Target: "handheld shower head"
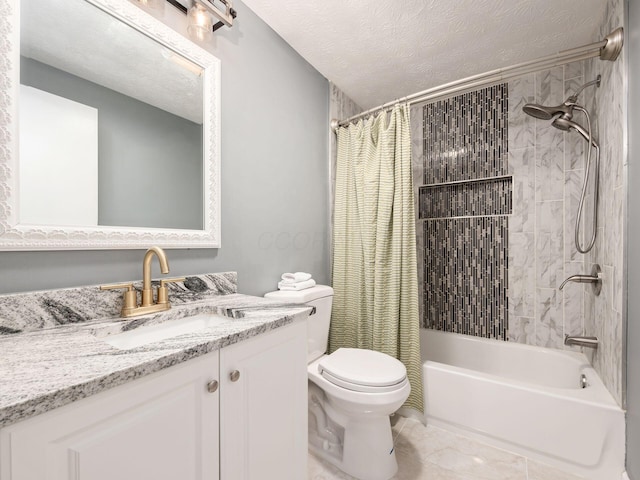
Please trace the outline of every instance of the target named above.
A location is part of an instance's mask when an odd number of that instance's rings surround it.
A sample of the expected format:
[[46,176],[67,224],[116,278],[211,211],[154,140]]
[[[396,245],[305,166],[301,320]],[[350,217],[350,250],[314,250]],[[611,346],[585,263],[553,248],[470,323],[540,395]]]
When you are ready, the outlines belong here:
[[596,149],[600,147],[599,146],[596,140],[582,126],[572,120],[564,118],[563,116],[559,116],[552,122],[552,126],[564,131],[568,131],[571,129],[573,129],[581,135],[585,140],[593,145]]
[[559,116],[553,120],[552,125],[553,126],[563,131],[568,131],[572,128],[574,128],[579,125],[575,122],[572,120],[565,118],[562,117],[564,116]]
[[[600,158],[600,149],[597,141],[593,138],[590,117],[588,111],[577,103],[578,95],[586,88],[593,85],[600,86],[601,78],[599,74],[596,79],[583,85],[572,95],[560,105],[551,107],[536,104],[528,103],[523,106],[523,112],[540,120],[552,120],[551,125],[562,131],[568,131],[572,129],[579,133],[589,144],[584,180],[575,224],[574,239],[577,250],[581,253],[587,253],[594,245],[597,233],[597,226],[598,182]],[[593,225],[591,238],[583,248],[580,239],[580,226],[587,188],[591,163],[592,147],[596,149],[596,154],[593,203],[594,210],[593,217]],[[588,126],[587,130],[573,120],[574,109],[584,114]]]

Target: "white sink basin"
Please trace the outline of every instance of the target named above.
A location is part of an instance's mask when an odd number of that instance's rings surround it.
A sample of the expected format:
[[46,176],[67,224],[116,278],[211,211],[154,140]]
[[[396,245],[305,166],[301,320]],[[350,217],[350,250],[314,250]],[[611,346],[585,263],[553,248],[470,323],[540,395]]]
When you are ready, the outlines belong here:
[[136,329],[116,334],[110,335],[101,339],[104,342],[116,348],[123,350],[135,348],[163,340],[194,332],[233,321],[227,317],[211,314],[202,314],[173,320],[168,320],[160,324],[148,326],[142,326]]

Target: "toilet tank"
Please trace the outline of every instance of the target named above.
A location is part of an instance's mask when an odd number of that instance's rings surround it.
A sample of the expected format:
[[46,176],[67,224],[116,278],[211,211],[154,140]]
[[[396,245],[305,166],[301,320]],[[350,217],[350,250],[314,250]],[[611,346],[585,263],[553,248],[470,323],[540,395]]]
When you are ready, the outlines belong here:
[[315,312],[308,317],[308,363],[318,358],[326,353],[327,349],[333,294],[333,290],[330,286],[316,285],[314,287],[298,291],[276,291],[265,294],[265,298],[287,303],[305,304],[309,306],[315,307]]

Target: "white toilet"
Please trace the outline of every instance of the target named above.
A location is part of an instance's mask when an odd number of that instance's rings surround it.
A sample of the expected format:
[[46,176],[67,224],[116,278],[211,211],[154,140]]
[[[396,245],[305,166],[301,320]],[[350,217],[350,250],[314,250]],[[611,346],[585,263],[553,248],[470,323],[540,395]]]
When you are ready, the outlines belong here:
[[315,307],[315,312],[310,315],[308,321],[309,429],[309,447],[316,454],[352,476],[364,480],[388,480],[397,472],[397,468],[389,416],[405,402],[411,392],[405,366],[398,360],[388,355],[371,350],[342,348],[326,356],[333,294],[333,288],[326,286],[318,285],[309,289],[298,291],[279,291],[267,293],[264,297],[288,303],[303,303]]

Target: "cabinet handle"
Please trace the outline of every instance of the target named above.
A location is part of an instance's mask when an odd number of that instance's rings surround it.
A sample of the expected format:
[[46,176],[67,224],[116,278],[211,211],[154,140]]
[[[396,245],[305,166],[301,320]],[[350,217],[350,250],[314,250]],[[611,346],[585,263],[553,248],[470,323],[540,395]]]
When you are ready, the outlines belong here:
[[237,370],[235,370],[231,372],[229,377],[232,382],[237,382],[240,377],[240,372]]
[[207,385],[207,390],[209,393],[213,393],[217,391],[218,387],[218,381],[216,380],[211,380]]

